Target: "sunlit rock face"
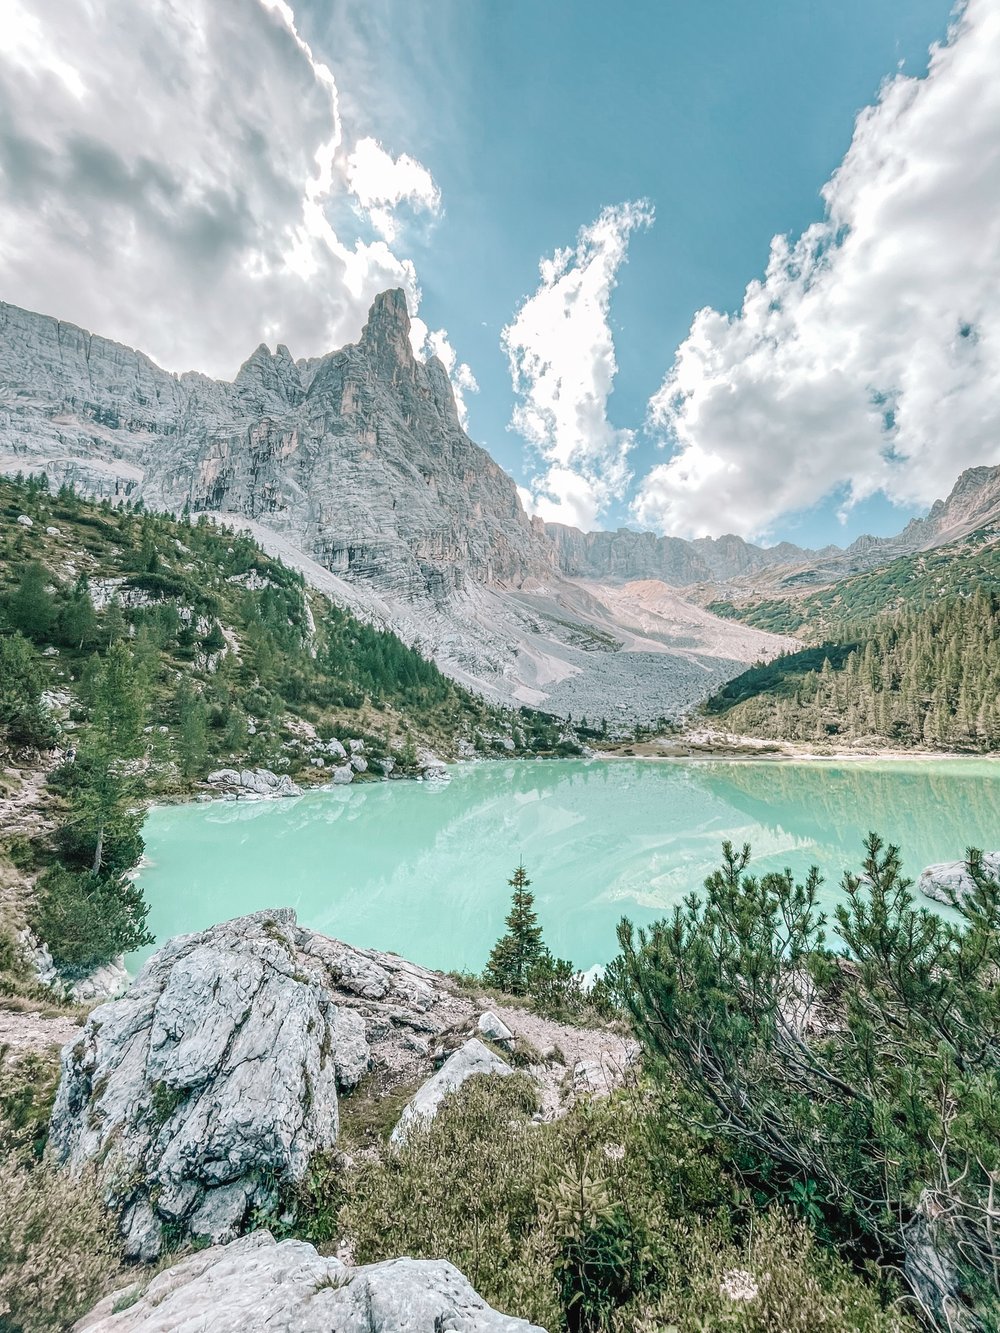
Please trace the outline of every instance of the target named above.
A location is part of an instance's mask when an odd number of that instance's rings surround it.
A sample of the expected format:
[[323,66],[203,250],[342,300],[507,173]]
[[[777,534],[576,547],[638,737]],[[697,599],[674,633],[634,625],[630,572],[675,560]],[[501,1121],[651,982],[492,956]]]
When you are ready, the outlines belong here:
[[549,545],[527,520],[510,477],[461,429],[447,372],[435,357],[424,363],[413,355],[405,294],[396,289],[377,296],[359,341],[318,359],[294,361],[286,346],[256,348],[230,384],[197,374],[170,375],[144,355],[51,318],[0,305],[0,377],[4,410],[0,422],[0,454],[7,469],[19,458],[99,494],[137,494],[157,508],[225,511],[266,522],[334,572],[354,574],[410,596],[444,597],[466,580],[517,585],[552,566]]
[[514,482],[461,428],[448,375],[440,360],[414,357],[404,293],[395,289],[377,296],[358,341],[320,358],[296,361],[285,346],[256,348],[231,382],[163,371],[145,355],[51,318],[0,303],[0,472],[45,471],[53,484],[68,481],[89,494],[144,501],[152,509],[215,513],[241,527],[340,602],[424,649],[451,677],[493,698],[565,714],[649,719],[678,716],[751,661],[773,657],[786,644],[760,632],[749,646],[746,632],[716,618],[693,633],[675,617],[624,616],[580,585],[581,578],[654,578],[680,583],[771,558],[733,537],[703,545],[628,533],[554,536],[524,513]]
[[423,1333],[545,1333],[524,1320],[499,1313],[487,1304],[459,1271],[446,1261],[403,1258],[362,1266],[350,1266],[333,1257],[320,1256],[312,1245],[296,1240],[276,1241],[264,1230],[246,1238],[190,1256],[148,1280],[109,1295],[75,1326],[77,1333],[162,1333],[170,1329],[239,1330],[249,1333]]
[[424,1048],[428,1034],[435,1037],[468,1019],[468,1004],[459,1002],[439,976],[396,957],[350,946],[300,927],[290,909],[275,909],[233,919],[196,934],[176,936],[151,957],[125,996],[94,1009],[80,1034],[63,1050],[60,1081],[51,1121],[50,1144],[56,1161],[72,1172],[96,1166],[109,1203],[119,1216],[128,1256],[155,1259],[168,1235],[221,1243],[239,1235],[256,1212],[272,1210],[304,1174],[313,1155],[332,1149],[338,1137],[339,1097],[355,1088],[374,1061],[395,1078],[424,1077],[432,1070]]

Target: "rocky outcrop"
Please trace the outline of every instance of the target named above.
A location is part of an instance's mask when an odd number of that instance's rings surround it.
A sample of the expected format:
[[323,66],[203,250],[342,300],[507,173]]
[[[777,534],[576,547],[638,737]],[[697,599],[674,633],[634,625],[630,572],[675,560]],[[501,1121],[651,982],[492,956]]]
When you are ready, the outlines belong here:
[[440,977],[393,956],[358,949],[298,927],[293,912],[285,909],[255,914],[170,941],[149,960],[125,997],[93,1010],[79,1038],[65,1048],[49,1138],[55,1158],[73,1171],[98,1162],[110,1201],[120,1215],[128,1254],[150,1259],[160,1252],[164,1230],[219,1242],[237,1235],[255,1209],[273,1208],[284,1190],[301,1178],[313,1153],[333,1147],[338,1133],[338,1094],[353,1088],[374,1063],[397,1081],[418,1078],[429,1069],[425,1041],[468,1021],[468,1004],[457,1001]]
[[[949,905],[956,899],[960,902],[974,891],[975,885],[965,860],[934,864],[925,868],[917,880],[917,889],[928,898]],[[1000,850],[983,855],[982,867],[985,874],[1000,881]]]
[[47,945],[38,939],[29,929],[24,929],[18,936],[23,951],[39,982],[52,990],[60,997],[75,1003],[85,1004],[116,997],[128,987],[130,978],[121,955],[85,974],[65,974],[57,968]]
[[498,1057],[479,1039],[473,1037],[451,1055],[433,1077],[424,1083],[405,1107],[391,1135],[391,1141],[398,1145],[403,1143],[408,1135],[416,1126],[428,1124],[436,1115],[446,1097],[459,1088],[471,1077],[486,1075],[505,1077],[513,1073],[511,1067]]
[[545,1333],[535,1325],[501,1314],[486,1304],[460,1272],[447,1262],[404,1258],[365,1266],[349,1266],[332,1257],[321,1257],[310,1243],[290,1240],[276,1244],[269,1233],[259,1231],[243,1239],[198,1253],[156,1275],[148,1284],[138,1284],[109,1295],[75,1326],[76,1333],[164,1333],[181,1328],[214,1333],[353,1333],[515,1333]]
[[303,790],[286,774],[278,775],[267,769],[248,770],[222,769],[210,773],[206,779],[207,784],[221,793],[237,797],[271,798],[300,796]]

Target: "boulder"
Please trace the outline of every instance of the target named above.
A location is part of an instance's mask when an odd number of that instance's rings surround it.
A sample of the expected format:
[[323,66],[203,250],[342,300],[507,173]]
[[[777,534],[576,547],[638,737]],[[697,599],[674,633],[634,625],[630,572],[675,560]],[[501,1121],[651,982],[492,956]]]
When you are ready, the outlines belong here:
[[[917,889],[929,899],[951,905],[953,894],[960,902],[974,890],[974,884],[964,861],[956,861],[930,865],[921,872],[917,882]],[[983,855],[983,869],[987,874],[1000,880],[1000,850]]]
[[311,1244],[293,1239],[278,1243],[264,1230],[240,1240],[191,1255],[150,1279],[109,1295],[75,1325],[75,1333],[165,1333],[183,1328],[211,1333],[356,1333],[539,1333],[545,1332],[521,1319],[504,1315],[487,1305],[458,1270],[445,1261],[402,1258],[364,1266],[348,1266],[335,1257],[321,1257]]
[[431,1072],[427,1041],[471,1021],[470,1007],[441,976],[393,955],[353,947],[298,926],[290,908],[260,912],[170,941],[151,957],[124,997],[97,1007],[76,1039],[64,1048],[49,1140],[56,1160],[73,1172],[96,1162],[109,1204],[119,1213],[128,1256],[147,1260],[159,1254],[165,1229],[175,1238],[190,1236],[218,1243],[240,1234],[255,1211],[273,1209],[302,1177],[313,1154],[333,1147],[338,1134],[339,1096],[351,1091],[374,1064],[389,1084],[413,1082]]
[[480,1016],[477,1026],[480,1032],[486,1039],[498,1044],[509,1045],[514,1042],[514,1034],[504,1022],[495,1014],[491,1011],[487,1011]]
[[27,528],[33,528],[33,521],[28,515],[19,515],[16,521],[18,525]]
[[335,738],[331,738],[326,744],[325,748],[330,755],[341,760],[347,760],[347,752],[341,742]]
[[342,765],[334,768],[331,772],[331,783],[334,785],[342,785],[352,783],[355,771],[349,762]]
[[400,1118],[391,1135],[391,1141],[398,1145],[403,1143],[411,1129],[417,1124],[428,1124],[436,1115],[446,1096],[461,1087],[468,1078],[479,1075],[510,1076],[514,1071],[478,1039],[473,1037],[451,1055],[433,1077],[423,1084],[405,1107]]
[[350,760],[350,766],[358,773],[366,772],[368,768],[368,762],[361,754],[353,754]]
[[358,739],[349,739],[347,744],[351,754],[356,755],[364,753],[365,749],[365,741]]
[[283,797],[291,797],[301,795],[301,790],[287,774],[279,775],[267,769],[246,770],[220,769],[208,775],[206,781],[213,787],[237,795],[248,795],[260,798]]
[[149,960],[125,997],[94,1009],[79,1039],[65,1048],[49,1137],[56,1159],[74,1170],[98,1160],[111,1203],[121,1212],[127,1254],[148,1260],[158,1256],[165,1224],[213,1241],[232,1239],[251,1210],[275,1205],[278,1189],[302,1178],[313,1152],[333,1147],[337,1134],[337,1017],[332,998],[321,979],[298,968],[293,937],[294,913],[276,911],[253,914],[201,933],[173,939]]

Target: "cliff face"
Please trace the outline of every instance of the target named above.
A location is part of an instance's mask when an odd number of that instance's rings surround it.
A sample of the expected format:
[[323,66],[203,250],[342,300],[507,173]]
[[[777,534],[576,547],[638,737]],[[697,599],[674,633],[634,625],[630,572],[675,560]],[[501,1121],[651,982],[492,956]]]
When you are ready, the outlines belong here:
[[833,582],[854,573],[888,563],[895,558],[960,539],[982,527],[1000,524],[1000,466],[971,468],[962,473],[946,500],[937,500],[926,516],[911,520],[901,532],[889,537],[861,536],[845,549],[831,545],[815,551],[784,542],[772,547],[759,547],[733,534],[689,540],[624,529],[584,533],[575,528],[555,523],[545,524],[545,532],[555,548],[560,570],[569,577],[618,582],[658,579],[674,587],[725,584],[773,574],[774,579],[791,579],[810,585]]
[[742,575],[777,566],[799,563],[815,554],[786,542],[769,549],[754,545],[731,533],[718,538],[684,539],[625,529],[584,533],[575,528],[555,523],[545,524],[545,531],[557,550],[560,568],[569,576],[600,579],[633,580],[658,579],[677,587],[709,582],[722,582]]
[[195,374],[171,376],[143,355],[60,322],[8,306],[0,306],[0,378],[0,450],[8,470],[19,458],[98,493],[139,495],[156,508],[220,510],[265,523],[335,572],[374,581],[383,592],[441,600],[468,580],[516,587],[552,565],[547,541],[528,523],[511,478],[461,429],[448,376],[436,358],[424,363],[413,357],[404,294],[391,290],[377,297],[359,341],[319,359],[295,362],[286,347],[258,347],[230,384]]
[[251,529],[263,546],[299,568],[316,585],[424,648],[453,677],[497,699],[620,719],[675,716],[755,658],[773,656],[785,644],[763,634],[751,645],[729,621],[695,625],[667,598],[604,601],[563,571],[601,579],[656,578],[677,584],[728,573],[752,558],[775,558],[733,538],[700,545],[632,533],[554,535],[524,514],[513,480],[461,428],[448,375],[439,360],[414,357],[404,294],[390,290],[377,297],[358,341],[323,357],[296,361],[285,346],[256,348],[230,384],[195,373],[170,375],[142,354],[51,318],[0,304],[0,471],[46,471],[53,483],[69,481],[90,494],[143,500],[150,508],[215,512]]

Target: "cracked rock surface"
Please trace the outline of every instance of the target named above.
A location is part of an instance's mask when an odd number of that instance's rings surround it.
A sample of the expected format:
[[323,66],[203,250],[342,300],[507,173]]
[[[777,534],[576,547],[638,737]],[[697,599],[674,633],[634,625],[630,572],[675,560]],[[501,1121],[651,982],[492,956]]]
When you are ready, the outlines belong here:
[[459,1271],[447,1262],[404,1258],[352,1268],[333,1257],[320,1257],[311,1244],[291,1240],[276,1244],[269,1232],[259,1231],[241,1240],[198,1253],[158,1274],[146,1287],[133,1287],[108,1296],[75,1326],[76,1333],[173,1333],[181,1329],[199,1333],[259,1333],[463,1333],[545,1333],[522,1319],[505,1316],[488,1306]]
[[255,1210],[273,1208],[285,1187],[301,1179],[313,1154],[333,1147],[338,1135],[338,1093],[353,1089],[375,1060],[400,1079],[421,1076],[429,1065],[401,1039],[410,1030],[439,1034],[465,1018],[465,1010],[435,975],[393,956],[357,949],[298,927],[291,909],[261,912],[171,940],[149,960],[125,997],[94,1009],[79,1037],[65,1047],[49,1139],[57,1159],[71,1169],[97,1162],[112,1206],[120,1212],[127,1254],[144,1260],[158,1256],[166,1232],[219,1242],[237,1236]]

